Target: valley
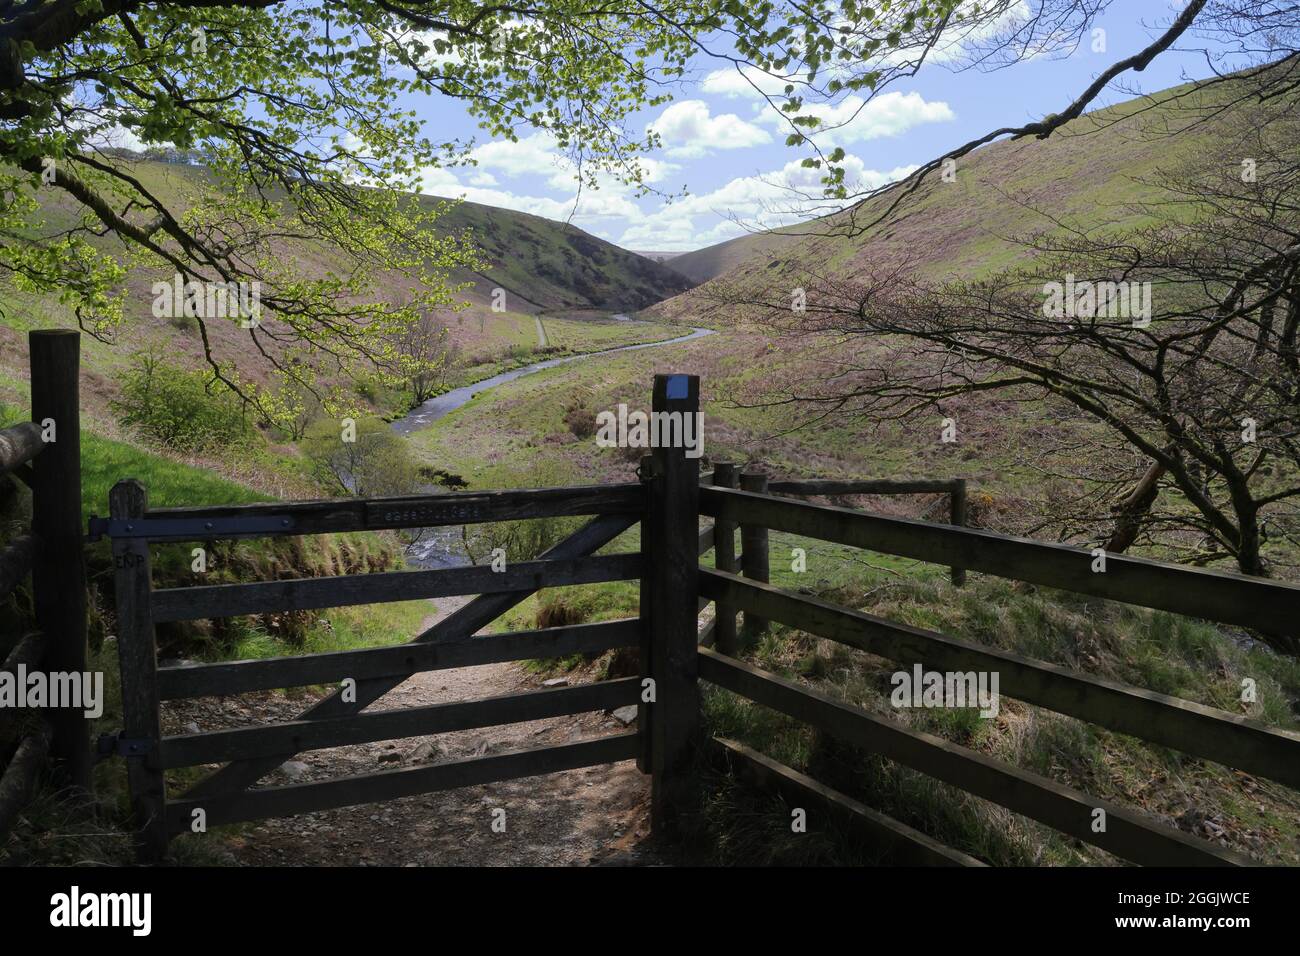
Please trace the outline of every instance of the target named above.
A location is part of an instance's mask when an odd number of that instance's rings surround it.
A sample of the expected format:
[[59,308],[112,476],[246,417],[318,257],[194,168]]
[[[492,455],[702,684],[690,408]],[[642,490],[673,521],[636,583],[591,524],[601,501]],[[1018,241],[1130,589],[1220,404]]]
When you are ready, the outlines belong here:
[[[229,324],[150,319],[146,292],[162,273],[126,270],[126,319],[96,337],[83,335],[84,513],[103,513],[110,484],[128,473],[148,483],[153,507],[329,497],[427,494],[636,481],[642,449],[599,447],[593,437],[597,414],[619,407],[647,409],[656,372],[700,376],[705,466],[725,460],[781,478],[967,479],[969,525],[982,530],[1090,547],[1149,464],[1141,454],[1110,458],[1103,425],[1051,388],[957,391],[890,415],[821,392],[830,383],[863,390],[932,361],[896,330],[870,337],[840,315],[803,329],[781,324],[767,306],[797,290],[888,283],[904,270],[931,282],[993,282],[1033,263],[1035,245],[1063,244],[1086,229],[1117,236],[1142,233],[1169,171],[1209,150],[1232,151],[1233,115],[1164,95],[1083,115],[1046,142],[1024,137],[983,148],[959,164],[956,182],[928,181],[906,213],[881,230],[856,227],[881,210],[889,193],[841,214],[676,255],[630,253],[568,224],[464,201],[437,220],[446,236],[472,236],[481,262],[450,271],[455,300],[427,314],[436,366],[419,396],[403,383],[330,371],[320,381],[337,406],[277,391],[276,370],[292,353]],[[1213,707],[1291,732],[1300,729],[1300,661],[1245,630],[979,574],[959,589],[943,566],[772,532],[771,583],[891,620]],[[788,625],[775,625],[745,652],[749,662],[914,729],[1148,813],[1182,832],[1273,864],[1300,865],[1300,797],[1286,787],[1012,699],[987,721],[964,709],[898,713],[888,706],[891,664]],[[337,862],[334,847],[374,864],[664,862],[648,850],[645,781],[626,765],[556,774],[537,792],[526,782],[401,801],[375,814],[363,807],[226,830],[215,844],[183,836],[177,852],[186,863],[264,864]],[[1118,858],[712,687],[703,694],[704,719],[714,734],[747,743],[984,862],[1006,865],[1116,864]],[[231,542],[213,555],[219,583],[486,563],[498,548],[512,561],[531,560],[583,523],[561,516],[416,533],[358,532],[295,542]],[[438,599],[160,627],[159,650],[167,662],[241,660],[386,646],[418,634],[458,605]],[[796,839],[771,819],[778,802],[748,793],[729,778],[713,780],[701,816],[707,833],[679,863],[868,864],[859,846]],[[417,706],[634,675],[625,654],[607,652],[418,675],[391,699]],[[501,615],[491,633],[618,620],[637,614],[642,594],[634,580],[540,590]],[[30,329],[72,325],[59,298],[11,286],[0,319],[0,425],[20,420],[27,385],[21,344]],[[421,765],[504,750],[514,728],[347,748],[343,762],[360,774],[388,764]],[[319,686],[163,711],[169,730],[287,719],[328,693]],[[302,402],[276,421],[259,420],[244,405],[219,406],[208,378],[216,348],[258,395]],[[1157,527],[1133,553],[1233,570],[1227,552],[1178,528]],[[829,503],[920,521],[945,521],[941,495],[832,496]],[[140,160],[135,172],[158,193],[197,198],[214,185],[199,167]],[[103,543],[90,549],[99,661],[111,668],[110,554]],[[1280,498],[1266,509],[1275,578],[1297,580],[1294,520]],[[525,723],[522,731],[547,743],[624,728],[610,713]],[[527,842],[496,847],[478,824],[495,799],[520,807]],[[322,277],[341,267],[332,250],[286,240],[280,254]],[[159,584],[193,584],[185,547],[162,545],[155,569]],[[326,776],[326,755],[312,754],[278,772],[277,784]],[[339,463],[337,431],[359,425],[364,452]],[[634,525],[600,553],[637,552],[642,538]],[[1081,521],[1063,502],[1084,498],[1102,519]],[[147,413],[171,397],[177,412],[161,424]],[[215,435],[206,413],[241,424]],[[1157,151],[1149,143],[1183,122],[1187,126]],[[597,803],[617,812],[596,822],[584,814]],[[384,291],[400,298],[405,279],[390,276]],[[1102,457],[1113,472],[1101,481],[1089,469]],[[195,771],[178,771],[170,785],[193,783]],[[970,367],[953,362],[953,379],[972,378]],[[131,405],[142,381],[150,409]],[[394,825],[415,836],[383,838]]]

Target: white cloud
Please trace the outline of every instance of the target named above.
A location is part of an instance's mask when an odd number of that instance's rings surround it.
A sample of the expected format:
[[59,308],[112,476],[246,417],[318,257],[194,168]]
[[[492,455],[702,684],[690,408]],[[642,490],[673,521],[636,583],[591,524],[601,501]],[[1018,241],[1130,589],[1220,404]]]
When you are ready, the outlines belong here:
[[[891,91],[866,100],[858,96],[849,96],[837,104],[805,104],[801,114],[818,117],[822,125],[810,133],[820,145],[840,145],[880,138],[893,137],[925,123],[948,122],[957,118],[948,104],[942,101],[927,101],[920,93]],[[785,118],[764,107],[756,119],[761,123],[788,130],[789,126]]]
[[[647,184],[656,184],[664,182],[668,176],[680,170],[682,165],[646,156],[637,156],[637,162],[642,170],[642,181]],[[548,179],[547,183],[550,188],[558,190],[572,190],[576,185],[577,169],[566,159]],[[603,190],[621,193],[626,193],[632,188],[621,182],[609,173],[602,172],[597,175],[597,185]]]
[[[764,174],[734,178],[713,192],[686,197],[632,223],[617,241],[626,248],[649,248],[666,250],[698,248],[743,234],[747,228],[773,228],[798,222],[832,211],[838,204],[821,196],[823,171],[802,166],[800,160],[793,160],[778,170]],[[902,178],[918,167],[908,165],[883,172],[866,168],[861,159],[850,154],[844,160],[846,186],[851,194],[874,189]],[[709,228],[697,228],[696,219],[724,217]]]
[[579,195],[573,194],[561,199],[516,193],[508,190],[463,184],[452,170],[433,167],[422,171],[420,192],[449,199],[462,198],[472,202],[520,211],[559,221],[571,220],[578,223],[640,218],[641,212],[636,204],[624,196],[601,190],[585,190]]
[[[470,185],[490,187],[498,184],[495,174],[511,178],[534,176],[543,178],[548,189],[571,194],[577,189],[577,168],[573,161],[560,150],[553,135],[546,132],[539,132],[514,141],[498,140],[484,144],[471,151],[470,155],[476,162],[473,175],[467,173],[465,177]],[[639,156],[637,160],[643,172],[643,181],[648,184],[659,183],[682,168],[679,164],[647,156]],[[598,192],[625,195],[632,189],[607,172],[597,175]],[[584,191],[591,191],[588,184]]]
[[554,138],[550,133],[540,132],[514,140],[496,140],[477,147],[470,154],[479,168],[496,172],[512,177],[530,174],[545,175],[547,170],[568,167],[568,160],[558,149]]
[[753,66],[743,66],[738,69],[732,68],[718,70],[708,73],[701,82],[700,89],[706,93],[733,98],[741,97],[758,98],[765,94],[769,96],[781,96],[784,92],[785,86],[795,82],[794,78],[788,78],[771,75]]
[[730,113],[712,116],[708,104],[701,100],[683,100],[670,105],[647,129],[659,135],[668,157],[697,158],[715,150],[746,148],[771,142],[772,136],[767,131]]

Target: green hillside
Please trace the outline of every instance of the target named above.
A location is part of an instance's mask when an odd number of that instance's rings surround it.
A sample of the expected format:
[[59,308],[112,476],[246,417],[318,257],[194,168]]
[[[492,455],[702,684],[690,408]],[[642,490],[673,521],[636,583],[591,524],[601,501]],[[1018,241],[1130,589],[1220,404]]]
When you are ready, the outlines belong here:
[[493,287],[506,289],[510,310],[524,313],[592,309],[623,311],[639,310],[686,290],[692,284],[679,273],[650,259],[622,249],[570,225],[528,214],[462,201],[441,221],[449,231],[469,230],[489,267],[456,278],[475,283],[469,297],[480,302],[489,302]]
[[[452,353],[446,388],[467,383],[557,352],[577,353],[673,337],[677,330],[662,324],[613,321],[609,314],[635,311],[686,290],[690,282],[658,263],[597,238],[572,225],[518,212],[471,203],[450,204],[435,225],[445,235],[467,236],[477,249],[480,270],[453,272],[448,281],[464,288],[457,294],[462,307],[444,310],[438,319],[447,327]],[[153,283],[173,277],[159,268],[129,268],[124,281],[126,321],[101,342],[87,336],[82,344],[88,415],[105,422],[105,409],[135,353],[144,350],[165,355],[171,364],[202,367],[207,344],[224,361],[233,361],[245,380],[266,383],[270,367],[261,351],[268,343],[257,343],[234,322],[208,322],[209,343],[202,341],[194,321],[159,319],[152,314]],[[0,288],[0,400],[18,400],[25,391],[24,338],[29,328],[68,327],[76,321],[57,295],[26,292],[6,280]],[[215,186],[211,174],[201,166],[140,158],[130,168],[145,189],[172,208],[183,209],[198,204]],[[284,240],[282,256],[310,277],[347,273],[348,264],[326,245]],[[43,233],[75,227],[82,210],[62,192],[52,191],[40,212]],[[344,383],[361,389],[364,398],[381,414],[403,411],[400,396],[376,395],[361,383]],[[385,295],[400,297],[411,281],[403,275],[379,284]],[[128,249],[114,237],[98,241],[99,246],[126,263]],[[493,309],[494,289],[505,290],[504,311]],[[423,196],[420,202],[430,209],[447,201]]]

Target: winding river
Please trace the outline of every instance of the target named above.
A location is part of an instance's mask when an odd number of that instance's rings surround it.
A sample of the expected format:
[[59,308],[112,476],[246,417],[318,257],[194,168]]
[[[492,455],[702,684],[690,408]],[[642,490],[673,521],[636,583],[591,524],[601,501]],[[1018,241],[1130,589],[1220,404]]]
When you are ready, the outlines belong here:
[[[588,360],[611,354],[659,347],[691,341],[714,333],[712,329],[693,327],[691,333],[665,340],[616,347],[599,351],[550,359],[513,369],[469,385],[454,389],[427,401],[391,424],[395,432],[405,436],[422,429],[467,403],[475,396],[487,390],[542,370],[574,362]],[[460,526],[421,529],[418,539],[408,549],[408,559],[419,567],[433,569],[468,565],[470,561],[462,546]]]

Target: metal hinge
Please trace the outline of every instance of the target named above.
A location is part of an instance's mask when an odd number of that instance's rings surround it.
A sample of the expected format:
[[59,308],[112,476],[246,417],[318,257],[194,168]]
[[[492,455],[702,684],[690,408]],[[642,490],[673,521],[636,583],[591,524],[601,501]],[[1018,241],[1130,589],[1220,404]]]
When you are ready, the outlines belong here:
[[104,518],[90,515],[88,540],[97,541],[106,535],[112,538],[136,538],[194,540],[212,536],[220,537],[247,534],[285,533],[292,530],[295,525],[294,517],[287,515],[274,515],[196,518],[145,517],[139,518]]
[[116,734],[105,733],[99,736],[96,747],[96,753],[99,761],[114,756],[129,757],[143,757],[149,754],[153,748],[153,741],[147,738],[127,738],[124,731],[120,731]]

